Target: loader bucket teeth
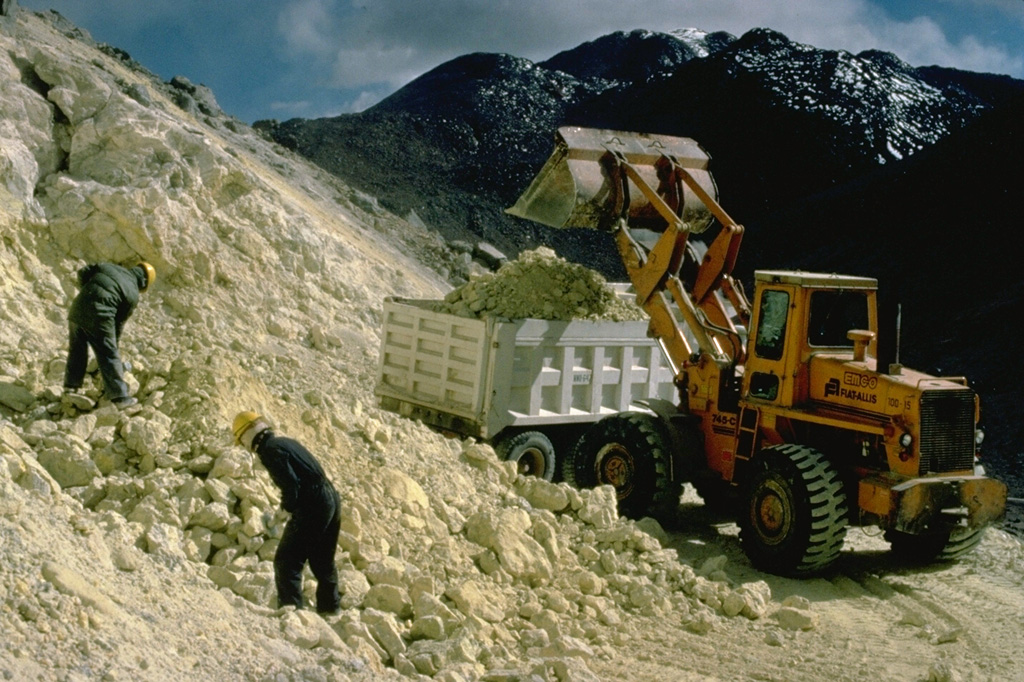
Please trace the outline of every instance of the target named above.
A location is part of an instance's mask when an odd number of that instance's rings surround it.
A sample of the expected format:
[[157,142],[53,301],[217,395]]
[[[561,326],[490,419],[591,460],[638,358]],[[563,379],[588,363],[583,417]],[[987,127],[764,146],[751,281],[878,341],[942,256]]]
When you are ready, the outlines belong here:
[[554,151],[529,186],[507,213],[554,227],[583,227],[613,229],[620,218],[627,218],[633,226],[659,231],[664,229],[665,221],[641,190],[632,182],[614,176],[614,164],[607,163],[614,155],[631,165],[686,224],[691,233],[701,233],[711,224],[712,215],[703,202],[670,171],[673,162],[687,170],[710,196],[717,200],[717,187],[707,169],[710,157],[696,141],[686,138],[574,127],[561,127],[556,133]]

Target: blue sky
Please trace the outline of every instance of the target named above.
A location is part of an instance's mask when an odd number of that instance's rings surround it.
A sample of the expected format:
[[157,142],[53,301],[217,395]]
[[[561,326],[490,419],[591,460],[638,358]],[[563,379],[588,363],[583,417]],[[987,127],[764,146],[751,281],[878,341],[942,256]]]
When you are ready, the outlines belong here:
[[506,53],[538,61],[613,31],[640,29],[667,31],[682,28],[727,31],[738,36],[755,26],[776,29],[796,41],[827,49],[891,51],[913,66],[938,65],[1024,78],[1024,0],[277,0],[18,0],[20,7],[37,11],[54,9],[101,42],[116,46],[165,80],[179,74],[211,88],[224,111],[248,123],[261,119],[317,118],[365,109],[416,77],[456,56],[478,51]]

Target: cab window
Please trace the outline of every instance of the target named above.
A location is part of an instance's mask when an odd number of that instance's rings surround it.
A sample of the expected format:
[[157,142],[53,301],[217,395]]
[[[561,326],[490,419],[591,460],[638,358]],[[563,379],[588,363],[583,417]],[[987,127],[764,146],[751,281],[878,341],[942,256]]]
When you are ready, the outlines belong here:
[[780,360],[783,354],[785,337],[789,306],[789,296],[787,292],[775,290],[766,290],[762,292],[757,333],[755,344],[755,353],[762,358],[772,360]]
[[848,332],[852,329],[869,329],[868,306],[867,294],[857,291],[829,290],[811,292],[808,331],[808,343],[813,346],[844,347],[853,347],[853,343],[848,337]]

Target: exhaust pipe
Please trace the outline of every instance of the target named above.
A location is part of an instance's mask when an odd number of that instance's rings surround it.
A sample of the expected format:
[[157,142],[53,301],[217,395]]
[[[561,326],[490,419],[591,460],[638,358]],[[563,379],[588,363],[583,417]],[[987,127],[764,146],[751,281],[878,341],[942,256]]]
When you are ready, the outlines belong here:
[[887,281],[883,289],[880,285],[878,297],[879,331],[877,346],[877,371],[893,375],[901,374],[902,366],[899,361],[901,321],[900,285],[896,277],[891,281]]

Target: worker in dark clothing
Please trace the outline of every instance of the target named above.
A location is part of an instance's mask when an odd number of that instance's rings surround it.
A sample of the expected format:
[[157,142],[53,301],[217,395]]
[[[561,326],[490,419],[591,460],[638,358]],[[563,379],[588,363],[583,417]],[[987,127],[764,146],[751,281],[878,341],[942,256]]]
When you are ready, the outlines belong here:
[[333,613],[339,609],[340,601],[335,555],[339,534],[341,515],[340,497],[326,476],[320,464],[308,450],[295,440],[275,435],[263,418],[255,412],[246,411],[236,415],[232,428],[236,442],[256,453],[280,491],[282,508],[291,514],[274,557],[275,578],[279,606],[293,605],[303,609],[302,588],[302,571],[307,561],[317,581],[316,608],[319,613]]
[[148,263],[142,262],[130,268],[109,263],[89,264],[78,271],[80,290],[71,305],[69,313],[69,349],[64,382],[65,391],[73,391],[81,388],[86,371],[89,347],[93,349],[103,381],[105,396],[118,407],[126,407],[136,403],[137,399],[128,395],[128,388],[123,379],[123,367],[119,352],[119,342],[124,324],[133,312],[138,302],[140,292],[145,291],[155,280],[155,269]]

